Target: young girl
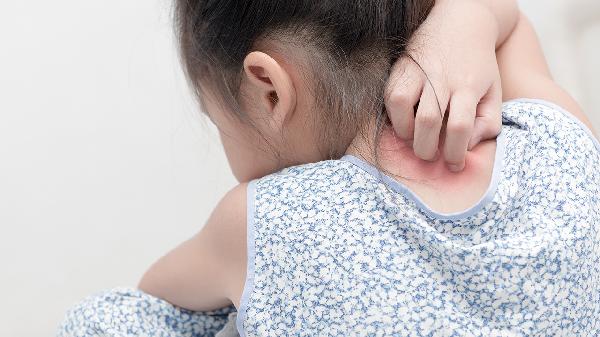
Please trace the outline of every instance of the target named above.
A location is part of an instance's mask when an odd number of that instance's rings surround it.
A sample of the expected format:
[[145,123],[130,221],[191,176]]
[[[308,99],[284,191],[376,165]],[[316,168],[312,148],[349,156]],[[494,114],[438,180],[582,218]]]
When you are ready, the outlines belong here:
[[[278,2],[264,1],[179,1],[177,6],[183,59],[188,75],[208,116],[218,128],[232,169],[241,184],[224,197],[201,232],[155,263],[142,280],[137,293],[109,293],[76,311],[63,327],[62,335],[181,335],[210,335],[218,324],[214,315],[227,314],[232,303],[238,311],[237,329],[241,336],[319,335],[514,336],[594,336],[600,334],[600,171],[600,146],[589,123],[572,99],[552,82],[530,24],[522,16],[504,20],[501,10],[473,1],[441,1],[430,15],[461,13],[461,24],[452,27],[478,26],[468,38],[485,41],[491,53],[501,44],[498,54],[504,99],[500,136],[478,143],[484,133],[470,137],[478,117],[492,115],[477,111],[492,100],[493,92],[479,87],[467,76],[462,91],[441,90],[395,61],[408,53],[407,44],[417,29],[428,37],[427,24],[419,26],[433,5],[427,1],[374,0],[348,2],[335,0]],[[417,93],[403,101],[411,109],[385,109],[386,81],[399,70],[402,85]],[[192,311],[215,311],[197,319],[185,310],[167,309],[147,294]],[[466,62],[488,55],[475,50],[462,53]],[[455,171],[445,167],[446,157],[453,157]],[[432,138],[442,151],[423,145]],[[458,41],[443,41],[460,50]],[[450,114],[438,116],[448,105]],[[101,321],[99,311],[110,317]],[[461,157],[460,149],[472,149]],[[87,318],[94,323],[77,324]]]

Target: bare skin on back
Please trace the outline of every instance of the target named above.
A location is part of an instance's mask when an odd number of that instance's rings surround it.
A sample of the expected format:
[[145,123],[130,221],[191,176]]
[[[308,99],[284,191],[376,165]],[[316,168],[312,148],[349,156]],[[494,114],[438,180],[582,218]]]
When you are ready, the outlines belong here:
[[[475,205],[485,194],[491,183],[495,159],[497,143],[496,139],[481,142],[466,154],[464,171],[452,172],[448,168],[442,151],[438,151],[437,159],[430,161],[425,161],[416,156],[411,141],[404,140],[396,136],[390,127],[384,131],[380,140],[378,162],[382,169],[390,176],[408,188],[415,194],[432,210],[438,213],[455,213],[463,211]],[[369,145],[362,141],[356,141],[347,153],[360,158],[361,154],[370,153]],[[439,149],[443,149],[445,137],[441,136]],[[374,158],[364,158],[371,162],[375,162]]]

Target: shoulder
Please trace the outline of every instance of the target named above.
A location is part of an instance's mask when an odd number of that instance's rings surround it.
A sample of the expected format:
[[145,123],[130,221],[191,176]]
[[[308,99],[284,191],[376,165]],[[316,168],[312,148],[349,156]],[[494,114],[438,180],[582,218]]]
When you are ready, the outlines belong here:
[[333,186],[343,185],[349,181],[349,178],[356,174],[356,168],[350,162],[343,160],[327,160],[314,163],[304,164],[287,168],[279,172],[265,177],[255,181],[255,186],[251,187],[252,191],[256,194],[258,199],[265,192],[269,194],[275,189],[279,194],[283,193],[288,194],[303,194],[306,192],[316,192],[320,190],[328,190]]
[[242,183],[230,190],[220,201],[213,212],[206,226],[212,229],[220,231],[223,234],[227,234],[227,231],[238,226],[246,222],[246,214],[248,183]]
[[247,217],[247,207],[248,201],[247,194],[249,187],[248,182],[237,186],[230,190],[221,200],[211,215],[203,231],[217,243],[221,254],[225,257],[235,258],[239,255],[237,251],[243,251],[246,249],[237,249],[241,246],[246,245],[245,236]]
[[593,130],[586,122],[557,104],[543,99],[533,99],[521,98],[513,100],[504,103],[503,112],[505,119],[521,122],[521,124],[529,124],[547,137],[566,142],[573,145],[580,146],[581,142],[586,143],[592,148],[600,151],[600,143]]

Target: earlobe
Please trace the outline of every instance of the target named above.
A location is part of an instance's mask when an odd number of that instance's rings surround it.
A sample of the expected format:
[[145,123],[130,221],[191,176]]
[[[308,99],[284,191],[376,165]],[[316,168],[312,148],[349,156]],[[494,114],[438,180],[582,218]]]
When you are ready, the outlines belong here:
[[277,61],[267,54],[262,52],[255,51],[248,54],[244,61],[244,72],[249,81],[252,86],[251,90],[258,90],[260,108],[269,114],[272,126],[278,129],[283,128],[284,124],[291,118],[296,107],[296,92],[294,84],[289,74]]

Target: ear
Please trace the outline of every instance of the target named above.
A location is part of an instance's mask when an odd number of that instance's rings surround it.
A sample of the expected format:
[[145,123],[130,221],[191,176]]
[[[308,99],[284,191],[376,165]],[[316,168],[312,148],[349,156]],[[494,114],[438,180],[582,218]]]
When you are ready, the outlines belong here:
[[258,103],[262,111],[266,111],[269,115],[272,126],[279,130],[282,129],[283,125],[291,118],[296,107],[296,92],[294,84],[289,74],[277,61],[267,54],[262,52],[255,51],[248,54],[244,61],[244,70],[247,77],[254,90],[258,91],[259,101]]

